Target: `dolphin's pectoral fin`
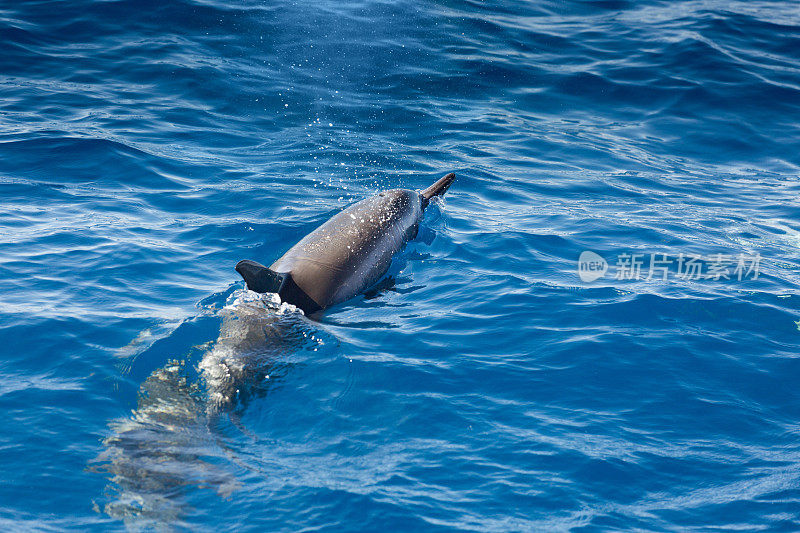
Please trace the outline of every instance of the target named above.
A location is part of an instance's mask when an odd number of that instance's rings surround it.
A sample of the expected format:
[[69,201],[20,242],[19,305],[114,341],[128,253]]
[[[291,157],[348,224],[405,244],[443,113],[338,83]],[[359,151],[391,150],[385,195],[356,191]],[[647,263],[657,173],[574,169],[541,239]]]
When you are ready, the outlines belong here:
[[261,293],[278,293],[283,285],[287,274],[277,273],[262,265],[254,261],[248,260],[242,260],[237,264],[235,268],[243,278],[249,290]]
[[234,267],[242,276],[246,283],[249,290],[261,293],[277,293],[282,301],[290,303],[301,309],[307,316],[323,307],[315,301],[296,284],[290,273],[282,273],[276,272],[254,261],[248,260],[242,260]]

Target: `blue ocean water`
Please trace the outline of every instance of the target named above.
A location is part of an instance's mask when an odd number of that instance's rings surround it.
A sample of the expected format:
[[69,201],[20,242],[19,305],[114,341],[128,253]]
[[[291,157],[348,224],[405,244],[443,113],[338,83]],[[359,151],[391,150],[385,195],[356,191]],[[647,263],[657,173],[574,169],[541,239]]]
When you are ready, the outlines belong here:
[[[0,500],[2,530],[399,531],[800,530],[800,296],[798,292],[800,257],[800,8],[796,2],[695,0],[685,1],[320,2],[96,0],[0,2]],[[245,257],[268,264],[336,211],[385,187],[423,188],[450,170],[459,176],[445,199],[428,209],[419,237],[399,255],[388,278],[374,290],[311,320],[269,298],[245,292],[233,265]],[[577,260],[587,250],[600,278],[584,282]]]

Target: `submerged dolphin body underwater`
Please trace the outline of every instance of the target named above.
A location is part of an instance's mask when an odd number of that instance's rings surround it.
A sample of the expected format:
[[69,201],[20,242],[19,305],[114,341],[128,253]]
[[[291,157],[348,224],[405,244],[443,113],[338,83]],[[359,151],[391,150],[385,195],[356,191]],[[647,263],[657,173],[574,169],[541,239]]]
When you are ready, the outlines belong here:
[[374,285],[387,271],[395,253],[416,236],[423,213],[432,198],[443,195],[455,179],[455,173],[449,173],[423,191],[396,189],[385,191],[357,203],[337,214],[301,240],[268,268],[251,260],[240,261],[236,266],[250,290],[261,293],[277,293],[282,301],[290,303],[303,310],[308,315],[345,301]]
[[136,406],[129,415],[110,421],[109,434],[103,441],[104,451],[94,460],[91,468],[108,476],[108,487],[96,507],[113,518],[120,519],[131,529],[170,529],[192,512],[192,504],[185,499],[191,487],[207,487],[225,498],[239,487],[229,449],[227,433],[246,431],[238,426],[239,417],[250,402],[267,394],[280,380],[291,365],[287,360],[301,361],[325,343],[320,336],[324,334],[292,306],[280,302],[277,296],[238,289],[227,291],[225,304],[220,308],[216,304],[202,316],[185,320],[175,330],[141,350],[129,364],[139,373],[150,371],[139,368],[155,358],[164,360],[164,348],[159,346],[160,340],[171,346],[183,337],[210,337],[215,339],[190,348],[188,353],[150,372],[139,387]]
[[309,234],[269,268],[245,260],[236,265],[251,290],[229,289],[224,305],[215,304],[208,314],[185,321],[163,339],[169,341],[186,336],[196,339],[199,334],[181,332],[203,321],[207,342],[189,348],[189,354],[176,360],[164,355],[157,340],[128,362],[137,366],[153,361],[160,368],[137,370],[146,377],[139,388],[137,406],[129,415],[109,422],[110,434],[103,442],[105,450],[94,462],[92,468],[107,475],[109,484],[97,507],[135,529],[170,528],[192,512],[192,505],[185,497],[190,486],[209,487],[225,498],[239,486],[231,467],[226,431],[248,431],[238,425],[237,419],[251,400],[264,396],[286,371],[287,360],[319,360],[323,345],[334,346],[337,341],[325,342],[326,332],[315,322],[304,319],[295,307],[309,314],[344,301],[373,286],[385,275],[394,254],[416,236],[424,209],[433,197],[443,194],[456,177],[451,173],[421,192],[400,189],[387,191],[352,205]]

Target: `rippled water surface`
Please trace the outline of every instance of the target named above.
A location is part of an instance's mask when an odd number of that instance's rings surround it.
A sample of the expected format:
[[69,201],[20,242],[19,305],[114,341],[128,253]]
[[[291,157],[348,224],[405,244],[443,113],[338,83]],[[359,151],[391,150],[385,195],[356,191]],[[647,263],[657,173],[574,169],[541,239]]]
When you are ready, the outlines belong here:
[[[800,8],[796,2],[726,1],[283,2],[32,0],[0,3],[0,491],[0,530],[443,530],[800,530],[800,296],[797,291],[800,237]],[[450,170],[459,176],[445,199],[428,209],[418,238],[400,254],[380,286],[312,320],[270,297],[247,293],[232,266],[245,257],[268,264],[336,211],[385,187],[423,188]],[[590,282],[579,279],[578,257],[589,250],[609,264],[604,276]],[[677,273],[694,256],[703,277]],[[625,257],[642,261],[641,272],[626,269]],[[670,266],[652,275],[652,260],[660,258]]]

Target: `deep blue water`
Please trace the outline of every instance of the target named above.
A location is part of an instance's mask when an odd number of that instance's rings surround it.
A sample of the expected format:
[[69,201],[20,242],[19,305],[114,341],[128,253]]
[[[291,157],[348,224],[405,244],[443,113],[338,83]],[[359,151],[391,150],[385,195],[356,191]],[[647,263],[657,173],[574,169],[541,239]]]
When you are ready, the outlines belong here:
[[[123,529],[395,531],[800,530],[800,220],[800,8],[796,2],[732,1],[359,2],[77,1],[5,0],[0,9],[0,530],[116,530]],[[459,174],[445,201],[428,209],[419,237],[403,251],[380,287],[312,320],[244,289],[232,266],[245,257],[268,264],[335,211],[384,187],[422,188],[450,170]],[[608,261],[608,272],[593,283],[579,279],[578,257],[588,249]],[[695,254],[704,273],[727,264],[719,279],[677,274]],[[625,276],[624,255],[642,254],[641,276]],[[653,253],[670,266],[648,278]]]

